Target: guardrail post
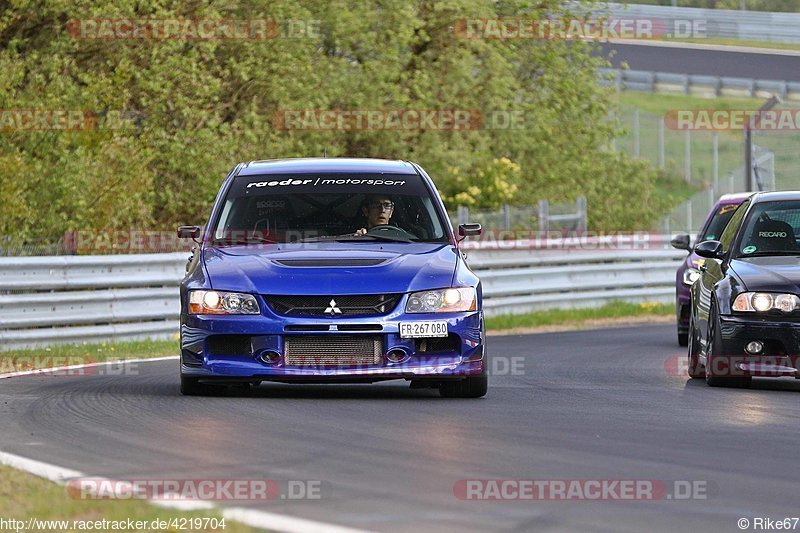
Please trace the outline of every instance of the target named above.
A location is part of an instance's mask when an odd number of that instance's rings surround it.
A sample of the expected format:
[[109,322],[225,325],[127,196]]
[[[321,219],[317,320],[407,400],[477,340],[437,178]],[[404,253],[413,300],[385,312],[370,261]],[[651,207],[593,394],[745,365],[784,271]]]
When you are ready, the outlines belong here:
[[464,224],[468,223],[469,215],[469,211],[467,206],[458,206],[457,213],[457,224]]
[[546,234],[549,229],[549,202],[546,200],[540,200],[538,203],[538,219],[539,231]]
[[588,215],[587,202],[586,197],[581,196],[577,199],[578,227],[578,231],[586,232],[588,228]]
[[714,183],[717,183],[719,176],[719,135],[717,132],[713,132],[712,136],[713,150],[713,173]]
[[510,216],[510,210],[508,204],[502,204],[501,209],[502,218],[503,224],[503,229],[511,229]]
[[687,183],[691,183],[691,130],[687,129],[685,132],[685,158],[684,165],[685,179]]

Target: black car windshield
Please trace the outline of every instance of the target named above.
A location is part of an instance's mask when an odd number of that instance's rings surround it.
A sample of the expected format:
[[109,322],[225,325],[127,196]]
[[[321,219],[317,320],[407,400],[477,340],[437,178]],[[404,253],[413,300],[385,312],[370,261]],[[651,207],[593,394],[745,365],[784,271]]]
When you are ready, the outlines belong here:
[[738,257],[760,256],[767,255],[800,255],[800,244],[796,238],[800,230],[800,200],[756,203],[753,207],[741,229],[737,253]]
[[448,242],[448,236],[429,189],[419,175],[379,174],[290,174],[284,175],[238,176],[228,192],[213,232],[214,245],[231,245],[268,243],[362,241],[367,242]]
[[718,207],[702,233],[698,238],[697,243],[709,240],[718,240],[739,204],[725,204]]

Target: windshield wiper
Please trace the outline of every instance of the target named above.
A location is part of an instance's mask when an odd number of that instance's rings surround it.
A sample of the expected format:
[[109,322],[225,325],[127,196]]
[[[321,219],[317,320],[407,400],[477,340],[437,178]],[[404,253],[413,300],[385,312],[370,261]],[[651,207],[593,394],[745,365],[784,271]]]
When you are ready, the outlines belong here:
[[295,242],[369,242],[377,240],[387,242],[394,242],[411,243],[415,241],[379,235],[367,234],[360,235],[350,234],[345,234],[343,235],[325,236],[306,238]]
[[248,239],[233,240],[219,239],[213,242],[215,245],[222,246],[251,245],[249,244],[279,244],[278,242],[273,240],[261,237],[254,236]]

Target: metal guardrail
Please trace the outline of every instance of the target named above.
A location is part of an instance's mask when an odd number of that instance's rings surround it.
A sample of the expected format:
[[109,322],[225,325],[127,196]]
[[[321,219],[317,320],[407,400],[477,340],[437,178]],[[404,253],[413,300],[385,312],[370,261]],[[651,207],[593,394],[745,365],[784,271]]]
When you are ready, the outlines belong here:
[[[177,335],[179,313],[178,284],[184,273],[187,253],[119,256],[75,256],[16,258],[0,258],[0,350],[58,344],[173,337]],[[487,314],[515,313],[559,307],[581,307],[604,304],[612,300],[667,302],[673,298],[675,270],[686,253],[666,248],[663,242],[651,243],[651,249],[633,250],[525,249],[522,243],[506,243],[516,249],[493,249],[484,242],[466,249],[470,265],[481,278],[484,288],[484,306]]]
[[711,38],[724,38],[791,43],[800,43],[800,13],[785,13],[713,9],[610,3],[592,10],[593,15],[629,19],[636,18],[661,20],[670,29],[685,26],[685,22],[699,21],[705,29],[700,37]]
[[731,96],[767,98],[773,95],[778,95],[784,100],[800,101],[800,83],[781,80],[765,80],[717,76],[680,74],[659,72],[605,68],[597,70],[603,85],[615,87],[619,90],[631,90],[647,92],[659,92],[708,95],[715,96]]

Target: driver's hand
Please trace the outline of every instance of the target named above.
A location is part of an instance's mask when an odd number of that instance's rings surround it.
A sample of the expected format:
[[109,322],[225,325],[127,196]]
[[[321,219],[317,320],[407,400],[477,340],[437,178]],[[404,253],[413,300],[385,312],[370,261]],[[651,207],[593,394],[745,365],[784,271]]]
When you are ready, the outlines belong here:
[[356,230],[354,234],[355,235],[363,235],[367,233],[367,229],[365,228],[361,228],[357,230]]

